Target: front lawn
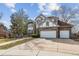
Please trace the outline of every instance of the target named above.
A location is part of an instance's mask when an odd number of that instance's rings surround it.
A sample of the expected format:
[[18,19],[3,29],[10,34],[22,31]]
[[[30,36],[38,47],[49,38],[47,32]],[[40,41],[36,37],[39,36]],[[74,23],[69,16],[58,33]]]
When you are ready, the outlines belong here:
[[3,43],[10,41],[13,41],[11,39],[7,39],[3,38],[5,39],[0,39],[0,44]]
[[5,49],[7,49],[20,44],[27,42],[33,39],[34,38],[26,38],[22,39],[18,39],[11,41],[13,40],[8,40],[10,41],[7,40],[6,44],[4,39],[4,42],[5,44],[0,45],[0,50]]

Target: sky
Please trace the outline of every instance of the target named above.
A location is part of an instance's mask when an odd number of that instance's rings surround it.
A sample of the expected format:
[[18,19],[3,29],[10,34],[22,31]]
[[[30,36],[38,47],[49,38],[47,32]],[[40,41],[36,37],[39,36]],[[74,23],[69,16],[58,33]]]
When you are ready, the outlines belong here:
[[[34,20],[36,16],[37,17],[42,11],[43,14],[47,16],[54,15],[56,14],[53,13],[52,15],[51,12],[55,10],[59,10],[62,5],[64,5],[68,7],[75,8],[79,8],[79,4],[75,3],[0,3],[0,12],[2,13],[2,17],[0,21],[0,22],[4,23],[5,26],[9,29],[11,24],[10,20],[12,19],[10,18],[11,14],[17,12],[18,10],[23,8],[26,13],[29,17],[30,19]],[[77,17],[75,20],[78,24],[79,21]]]

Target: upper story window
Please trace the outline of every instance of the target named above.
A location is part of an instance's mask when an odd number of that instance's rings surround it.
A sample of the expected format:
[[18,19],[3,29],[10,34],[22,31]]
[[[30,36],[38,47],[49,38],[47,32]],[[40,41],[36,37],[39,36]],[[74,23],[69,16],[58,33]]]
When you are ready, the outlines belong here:
[[47,20],[46,25],[47,26],[49,26],[49,22]]

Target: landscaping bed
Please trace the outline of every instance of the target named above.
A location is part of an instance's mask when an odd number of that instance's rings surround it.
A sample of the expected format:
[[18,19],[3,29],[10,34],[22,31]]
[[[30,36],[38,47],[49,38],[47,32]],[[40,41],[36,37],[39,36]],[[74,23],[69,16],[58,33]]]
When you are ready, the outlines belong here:
[[32,40],[32,38],[26,38],[22,39],[19,39],[12,41],[7,42],[3,44],[0,44],[0,49],[7,49],[12,47],[26,42]]

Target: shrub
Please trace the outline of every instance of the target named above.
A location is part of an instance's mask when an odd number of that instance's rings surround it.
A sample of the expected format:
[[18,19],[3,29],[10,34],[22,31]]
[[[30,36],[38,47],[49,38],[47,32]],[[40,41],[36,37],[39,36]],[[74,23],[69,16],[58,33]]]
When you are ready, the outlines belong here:
[[39,34],[32,34],[32,37],[37,38],[39,38]]

